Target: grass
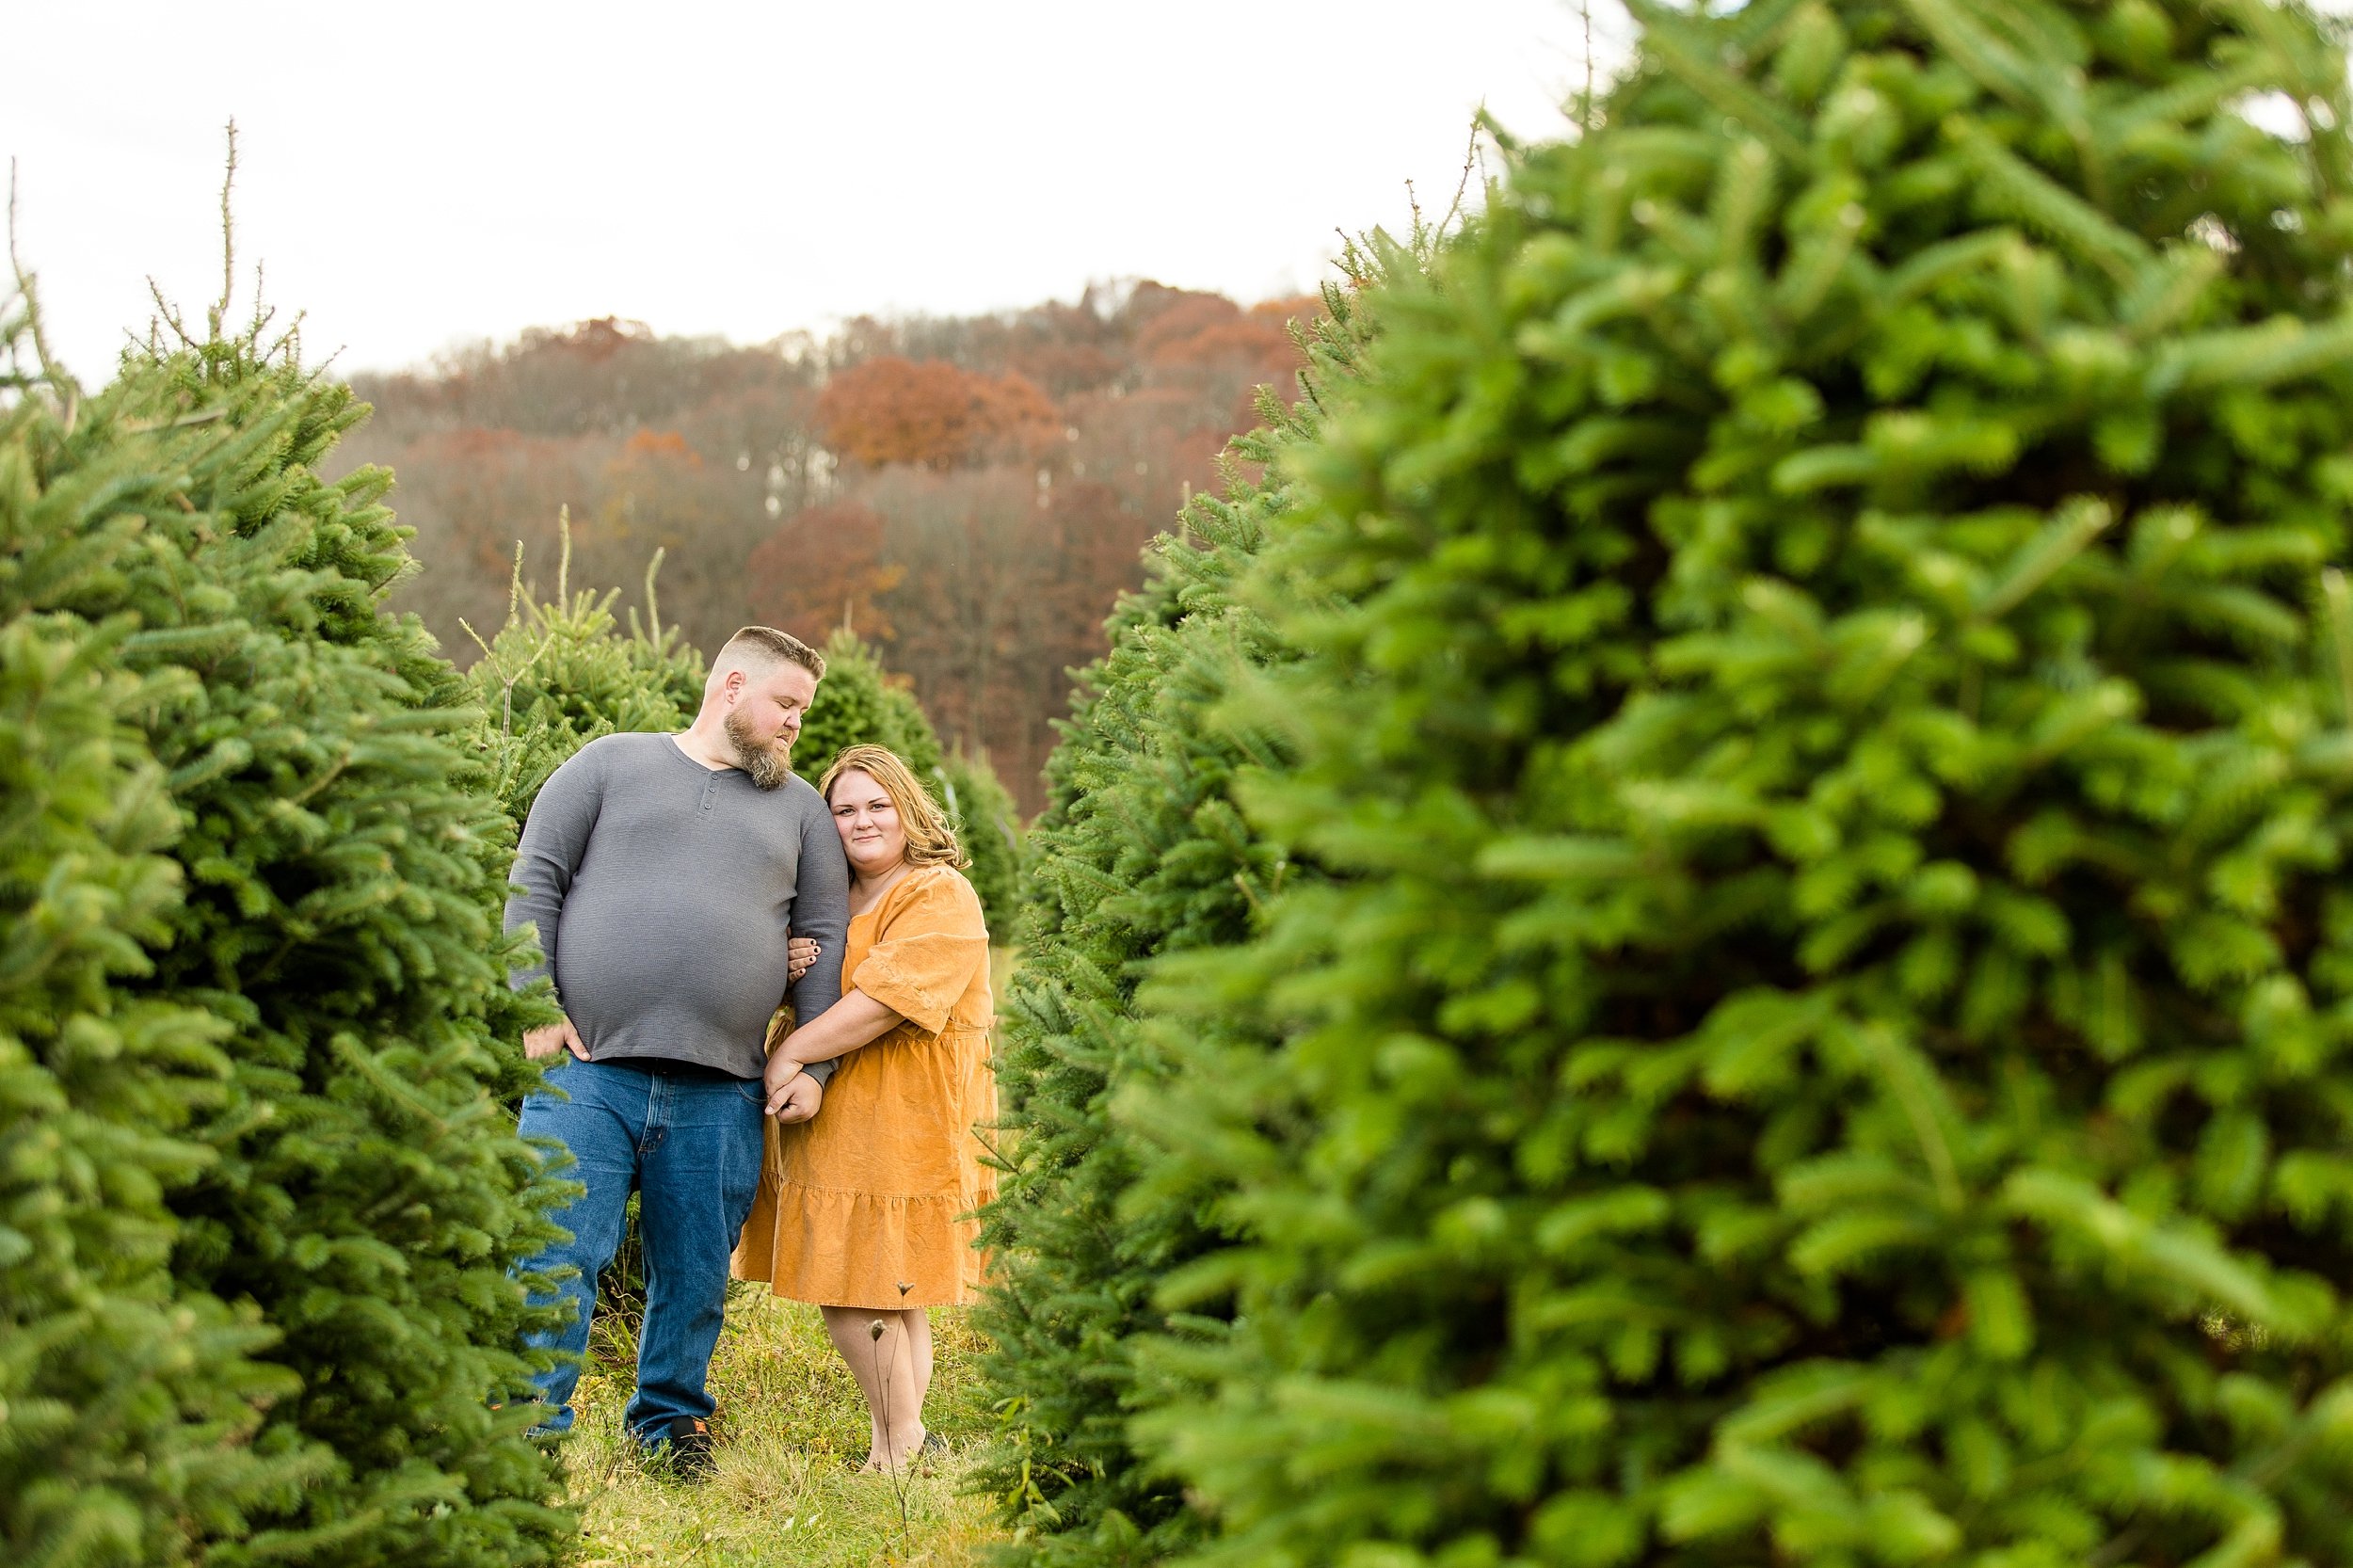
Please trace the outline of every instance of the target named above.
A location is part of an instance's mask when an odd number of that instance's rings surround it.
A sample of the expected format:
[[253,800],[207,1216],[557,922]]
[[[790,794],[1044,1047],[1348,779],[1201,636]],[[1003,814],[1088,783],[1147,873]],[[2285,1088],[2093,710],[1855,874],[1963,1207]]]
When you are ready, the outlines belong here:
[[700,1484],[675,1481],[640,1462],[621,1429],[621,1411],[631,1393],[634,1350],[626,1324],[603,1314],[575,1405],[579,1424],[563,1452],[584,1534],[580,1562],[589,1568],[770,1568],[894,1564],[908,1568],[951,1568],[977,1562],[979,1546],[997,1537],[985,1500],[963,1495],[974,1448],[989,1425],[973,1369],[981,1342],[959,1310],[935,1309],[936,1371],[925,1419],[952,1450],[906,1480],[904,1532],[899,1494],[888,1478],[854,1473],[867,1449],[868,1423],[856,1384],[833,1350],[815,1307],[777,1301],[761,1286],[732,1286],[726,1326],[711,1369],[717,1407],[717,1473]]

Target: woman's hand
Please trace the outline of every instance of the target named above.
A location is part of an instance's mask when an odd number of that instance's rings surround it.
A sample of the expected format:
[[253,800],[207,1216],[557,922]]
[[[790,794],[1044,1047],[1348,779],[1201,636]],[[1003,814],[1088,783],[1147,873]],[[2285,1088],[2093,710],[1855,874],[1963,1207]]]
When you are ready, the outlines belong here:
[[779,1058],[789,1058],[799,1065],[835,1060],[873,1041],[903,1021],[903,1016],[853,987],[833,1006],[813,1019],[801,1021],[778,1042],[770,1058],[772,1067]]
[[792,936],[788,942],[788,975],[790,983],[797,983],[814,965],[820,953],[819,944],[812,938]]

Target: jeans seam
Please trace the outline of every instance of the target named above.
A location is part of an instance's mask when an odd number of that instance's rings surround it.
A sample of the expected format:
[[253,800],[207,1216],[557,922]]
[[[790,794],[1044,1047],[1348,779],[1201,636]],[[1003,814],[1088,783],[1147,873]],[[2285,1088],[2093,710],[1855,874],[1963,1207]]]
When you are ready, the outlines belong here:
[[637,1151],[641,1160],[659,1149],[666,1132],[664,1114],[667,1108],[664,1098],[666,1084],[660,1075],[645,1075],[648,1097],[643,1134]]

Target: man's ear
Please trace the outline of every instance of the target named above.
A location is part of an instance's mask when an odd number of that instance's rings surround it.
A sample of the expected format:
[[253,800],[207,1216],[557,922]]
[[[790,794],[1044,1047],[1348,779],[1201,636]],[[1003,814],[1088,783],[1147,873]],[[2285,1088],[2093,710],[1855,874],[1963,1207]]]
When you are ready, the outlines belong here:
[[731,669],[722,678],[721,688],[728,701],[731,704],[739,700],[744,688],[748,680],[744,669]]

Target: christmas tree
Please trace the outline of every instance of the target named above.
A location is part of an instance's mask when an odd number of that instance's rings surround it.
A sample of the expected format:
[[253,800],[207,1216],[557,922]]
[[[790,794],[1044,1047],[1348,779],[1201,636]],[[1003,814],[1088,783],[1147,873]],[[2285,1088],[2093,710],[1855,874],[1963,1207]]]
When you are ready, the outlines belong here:
[[1282,728],[1292,760],[1242,782],[1251,819],[1308,864],[1249,947],[1166,964],[1144,994],[1155,1037],[1192,1069],[1127,1107],[1162,1180],[1227,1184],[1217,1217],[1248,1238],[1163,1293],[1236,1292],[1234,1332],[1187,1359],[1215,1389],[1138,1423],[1219,1528],[1195,1560],[1240,1563],[2335,1563],[2352,1560],[2353,1404],[2341,1289],[2353,1273],[2353,906],[2339,885],[2353,791],[2353,606],[2335,574],[2353,493],[2353,177],[2345,57],[2328,28],[2295,8],[2125,0],[1761,0],[1722,15],[1641,6],[1640,62],[1571,142],[1524,150],[1476,229],[1430,279],[1385,289],[1363,394],[1296,463],[1309,496],[1246,590],[1302,652],[1234,700],[1235,717]]
[[519,540],[506,623],[486,643],[475,633],[480,654],[467,673],[467,685],[484,718],[475,739],[518,833],[547,776],[588,742],[607,733],[680,731],[692,723],[700,706],[705,671],[702,654],[661,624],[656,586],[663,552],[649,558],[644,582],[645,617],[630,607],[626,633],[613,612],[619,589],[572,591],[570,585],[571,540],[568,509],[559,519],[560,550],[555,595],[543,600],[525,582]]
[[[540,787],[556,767],[589,741],[611,732],[679,731],[691,724],[699,709],[706,668],[702,655],[661,623],[656,588],[662,552],[650,557],[644,584],[645,615],[630,607],[626,626],[613,614],[619,589],[572,591],[569,584],[570,538],[568,516],[558,521],[561,543],[555,597],[543,600],[525,582],[519,546],[507,622],[480,649],[466,680],[485,720],[475,739],[518,832]],[[973,862],[969,872],[996,931],[1010,932],[1021,856],[1020,830],[1013,801],[984,760],[944,751],[932,725],[902,678],[892,677],[872,648],[847,631],[838,631],[824,648],[828,672],[793,750],[796,769],[813,781],[840,750],[856,744],[883,744],[902,755],[948,810]]]
[[857,744],[879,744],[899,754],[950,817],[971,865],[966,871],[981,898],[989,929],[997,941],[1007,940],[1014,927],[1023,852],[1020,826],[1011,797],[983,758],[947,751],[904,678],[889,673],[877,651],[847,629],[838,629],[824,647],[827,672],[794,748],[794,768],[814,782],[842,749]]
[[964,870],[981,902],[990,931],[1000,945],[1010,941],[1018,923],[1021,888],[1026,872],[1027,842],[1016,802],[984,756],[954,748],[948,752],[927,782],[949,817],[970,864]]
[[926,785],[935,785],[945,755],[936,733],[905,680],[892,678],[876,650],[847,630],[837,630],[824,645],[827,671],[794,748],[795,769],[814,782],[841,749],[859,744],[882,744],[899,755]]
[[983,1478],[1016,1530],[1002,1560],[1039,1565],[1155,1561],[1198,1534],[1176,1484],[1138,1458],[1126,1434],[1130,1414],[1167,1392],[1140,1385],[1131,1342],[1167,1325],[1152,1296],[1162,1274],[1222,1245],[1194,1192],[1139,1192],[1137,1152],[1109,1120],[1112,1095],[1155,1082],[1167,1063],[1140,1033],[1130,1002],[1144,962],[1155,954],[1241,941],[1287,871],[1282,857],[1241,820],[1229,795],[1234,776],[1266,739],[1218,731],[1205,721],[1242,669],[1289,656],[1262,616],[1234,600],[1232,583],[1286,519],[1290,494],[1278,460],[1320,424],[1319,403],[1348,378],[1368,329],[1353,291],[1334,287],[1302,342],[1311,355],[1307,400],[1292,410],[1270,393],[1260,401],[1267,426],[1236,443],[1224,496],[1199,495],[1148,555],[1144,588],[1124,599],[1108,624],[1110,653],[1083,674],[1079,705],[1049,764],[1050,806],[1031,832],[1034,862],[1020,936],[1023,961],[1006,997],[999,1069],[1008,1165],[999,1199],[983,1213],[998,1272],[980,1319],[993,1345],[985,1366],[1004,1437]]
[[121,654],[136,622],[123,615],[86,613],[85,597],[152,568],[152,543],[137,525],[138,510],[170,504],[171,479],[201,438],[81,404],[77,388],[45,371],[32,346],[31,298],[21,292],[0,314],[0,808],[6,871],[0,885],[0,1555],[26,1568],[183,1561],[201,1538],[236,1533],[249,1510],[320,1475],[329,1457],[320,1448],[252,1443],[270,1404],[298,1393],[298,1380],[261,1358],[279,1336],[248,1304],[235,1308],[174,1278],[171,1251],[180,1227],[168,1199],[216,1159],[196,1128],[223,1103],[229,1028],[205,1009],[125,988],[149,975],[184,890],[184,868],[170,852],[183,826],[139,727],[141,714],[174,696],[172,676],[127,670]]
[[[12,1330],[7,1360],[37,1361],[33,1400],[2,1461],[40,1476],[0,1504],[22,1560],[491,1564],[552,1560],[574,1535],[549,1462],[532,1443],[521,1334],[537,1322],[508,1271],[543,1245],[553,1189],[501,1106],[537,1077],[520,1058],[520,1029],[545,1015],[506,989],[512,949],[497,927],[512,834],[460,741],[472,720],[456,676],[416,623],[381,614],[382,595],[410,567],[377,470],[326,484],[318,463],[363,408],[216,311],[206,329],[127,357],[115,383],[88,399],[56,375],[10,408],[7,635],[25,676],[47,667],[55,687],[20,686],[23,704],[46,703],[83,735],[65,771],[11,791],[40,832],[10,837],[18,951],[37,986],[64,984],[52,1025],[11,1024],[13,1169],[51,1187],[22,1217],[40,1220],[40,1285],[6,1308],[40,1317],[70,1359]],[[19,755],[36,757],[75,733],[25,726]]]

